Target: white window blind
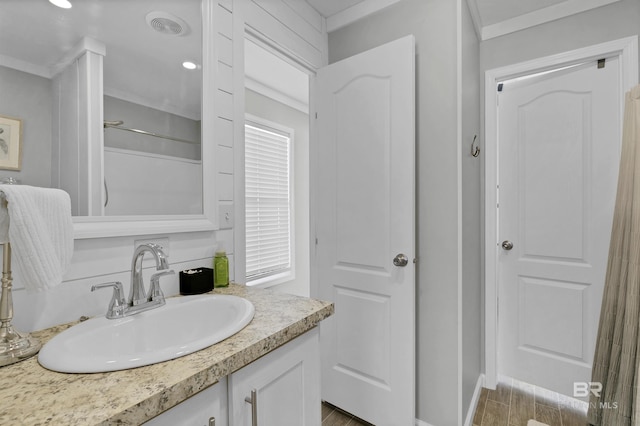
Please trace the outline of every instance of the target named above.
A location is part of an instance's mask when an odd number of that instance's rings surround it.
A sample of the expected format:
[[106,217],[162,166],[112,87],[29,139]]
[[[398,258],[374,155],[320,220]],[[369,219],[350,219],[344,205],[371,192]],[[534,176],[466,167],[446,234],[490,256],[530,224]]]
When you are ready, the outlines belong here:
[[290,137],[252,124],[245,124],[245,189],[246,221],[246,279],[249,284],[253,281],[286,272],[291,270],[291,211],[290,182]]

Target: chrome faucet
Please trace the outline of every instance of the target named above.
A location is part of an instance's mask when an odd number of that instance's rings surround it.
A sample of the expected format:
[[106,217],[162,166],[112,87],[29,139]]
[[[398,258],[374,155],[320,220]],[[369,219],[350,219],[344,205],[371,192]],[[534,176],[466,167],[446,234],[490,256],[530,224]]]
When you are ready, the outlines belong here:
[[157,270],[165,270],[169,269],[167,258],[165,254],[159,245],[152,243],[139,245],[134,252],[132,261],[131,272],[131,286],[129,298],[131,306],[135,306],[149,302],[144,286],[142,272],[142,265],[145,252],[151,252],[155,258]]
[[[103,288],[111,287],[115,288],[110,302],[106,317],[110,319],[117,318],[121,318],[159,307],[165,304],[165,299],[159,284],[160,277],[167,275],[174,274],[174,270],[170,270],[166,255],[159,245],[152,243],[147,243],[139,246],[135,249],[132,262],[131,277],[131,285],[129,301],[124,300],[124,294],[123,287],[121,282],[111,282],[92,286],[91,291]],[[147,295],[144,285],[142,271],[142,265],[145,252],[152,253],[156,261],[156,270],[161,271],[151,275],[149,291]]]

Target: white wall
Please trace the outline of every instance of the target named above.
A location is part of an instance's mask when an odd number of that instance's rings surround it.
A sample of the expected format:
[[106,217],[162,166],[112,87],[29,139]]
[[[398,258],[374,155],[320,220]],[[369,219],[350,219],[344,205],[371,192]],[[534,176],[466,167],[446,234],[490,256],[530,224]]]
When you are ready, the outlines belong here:
[[295,247],[295,279],[278,285],[274,289],[289,293],[308,297],[310,293],[310,286],[309,219],[309,115],[251,90],[245,90],[245,106],[247,113],[294,129],[293,154],[293,169],[294,182],[293,197],[294,201]]
[[[20,277],[14,274],[16,289],[13,293],[15,313],[13,324],[19,331],[33,331],[76,320],[81,316],[97,316],[105,314],[112,292],[108,289],[92,293],[90,289],[92,285],[112,281],[121,281],[125,287],[125,296],[128,296],[132,256],[137,240],[154,236],[142,236],[76,240],[74,254],[70,268],[64,276],[63,283],[49,291],[29,294],[24,290]],[[167,234],[157,236],[169,238],[169,262],[176,275],[163,277],[160,282],[163,292],[168,296],[177,294],[179,290],[177,271],[202,266],[211,266],[215,248],[220,243],[214,232]],[[147,283],[155,269],[153,262],[145,260],[144,278]]]
[[458,424],[462,415],[459,361],[461,339],[459,324],[460,307],[461,263],[462,259],[460,202],[461,180],[460,134],[458,90],[459,84],[459,25],[460,1],[442,0],[404,0],[362,20],[329,34],[329,61],[334,62],[406,35],[413,34],[416,40],[417,103],[416,107],[418,236],[417,305],[417,418],[430,424],[442,426]]

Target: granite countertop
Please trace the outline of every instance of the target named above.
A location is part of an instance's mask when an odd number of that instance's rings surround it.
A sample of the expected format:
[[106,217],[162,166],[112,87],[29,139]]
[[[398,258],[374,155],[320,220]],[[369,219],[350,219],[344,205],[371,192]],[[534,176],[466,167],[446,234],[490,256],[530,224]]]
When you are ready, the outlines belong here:
[[[255,305],[255,315],[251,323],[238,333],[219,343],[189,355],[173,360],[134,369],[105,373],[83,374],[67,374],[50,371],[40,366],[35,357],[0,369],[0,425],[138,425],[174,406],[228,375],[316,326],[322,320],[333,314],[334,308],[331,303],[232,284],[226,289],[215,289],[214,293],[236,295],[247,299]],[[67,324],[32,333],[44,344],[56,334],[74,324]]]

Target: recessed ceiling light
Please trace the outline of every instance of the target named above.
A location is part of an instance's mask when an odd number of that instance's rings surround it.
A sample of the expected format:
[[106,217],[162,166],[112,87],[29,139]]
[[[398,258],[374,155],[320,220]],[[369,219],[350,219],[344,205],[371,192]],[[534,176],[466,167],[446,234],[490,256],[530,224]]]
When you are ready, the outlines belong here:
[[49,2],[60,8],[68,9],[72,7],[72,4],[67,0],[49,0]]
[[182,63],[182,65],[185,69],[192,70],[196,69],[198,68],[197,64],[194,63],[189,61],[186,61]]

